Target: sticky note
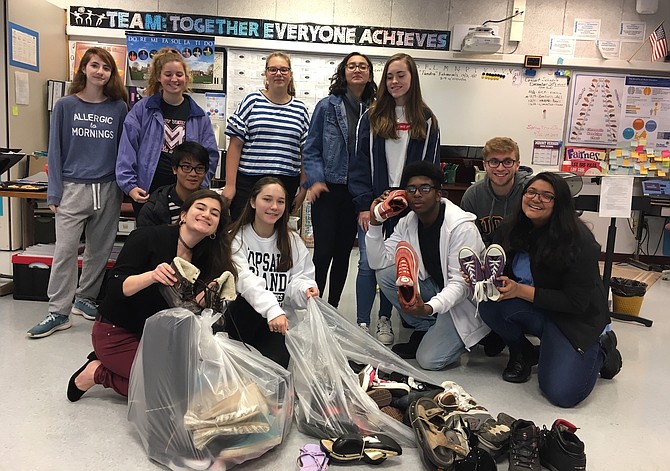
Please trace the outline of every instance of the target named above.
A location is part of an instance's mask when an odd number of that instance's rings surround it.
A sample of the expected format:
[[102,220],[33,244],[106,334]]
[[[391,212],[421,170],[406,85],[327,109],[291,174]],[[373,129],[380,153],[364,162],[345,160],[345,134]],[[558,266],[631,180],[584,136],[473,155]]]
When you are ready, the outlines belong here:
[[661,177],[665,177],[666,175],[666,173],[662,170],[658,170],[658,176]]
[[670,150],[663,150],[662,149],[661,154],[664,158],[666,157],[670,157]]
[[636,146],[635,150],[638,152],[642,152],[644,151],[644,147],[643,145],[640,145]]
[[12,115],[14,116],[18,116],[19,114],[19,110],[17,105],[13,105],[12,108]]

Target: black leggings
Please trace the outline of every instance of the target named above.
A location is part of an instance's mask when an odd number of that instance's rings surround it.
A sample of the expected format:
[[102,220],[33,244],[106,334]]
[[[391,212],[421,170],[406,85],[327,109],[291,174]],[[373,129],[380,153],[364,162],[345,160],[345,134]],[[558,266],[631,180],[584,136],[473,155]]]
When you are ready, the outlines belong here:
[[314,247],[313,262],[315,266],[315,278],[320,292],[324,293],[328,272],[330,267],[330,280],[328,292],[328,303],[335,307],[338,306],[348,273],[350,254],[353,247],[357,232],[357,216],[351,196],[346,184],[334,184],[328,183],[329,192],[322,192],[319,197],[312,205],[311,215],[314,234]]
[[287,369],[290,357],[286,347],[284,337],[282,334],[270,331],[267,320],[254,310],[250,304],[242,297],[238,296],[236,300],[231,303],[225,314],[225,328],[229,335],[232,339],[244,342],[254,347],[264,356],[274,361],[283,367]]

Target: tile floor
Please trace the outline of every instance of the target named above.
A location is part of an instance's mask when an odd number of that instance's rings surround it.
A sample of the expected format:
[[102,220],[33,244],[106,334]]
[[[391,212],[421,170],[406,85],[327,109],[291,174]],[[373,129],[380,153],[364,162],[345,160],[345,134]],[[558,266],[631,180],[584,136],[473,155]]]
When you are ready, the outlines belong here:
[[[69,403],[65,396],[66,384],[71,374],[82,364],[91,348],[89,335],[92,323],[75,315],[72,328],[44,339],[32,340],[25,337],[25,332],[45,316],[46,303],[17,301],[7,296],[0,299],[0,389],[3,406],[0,412],[0,469],[16,471],[31,470],[156,470],[162,468],[148,460],[137,435],[126,419],[126,401],[110,390],[95,387],[76,404]],[[540,395],[535,374],[529,382],[519,385],[503,382],[500,374],[507,360],[506,353],[490,360],[479,350],[463,356],[460,365],[438,372],[427,373],[438,383],[447,379],[458,382],[495,415],[500,411],[550,426],[555,418],[562,417],[581,427],[577,434],[585,441],[589,471],[645,470],[668,470],[666,453],[670,434],[670,378],[668,366],[670,355],[670,321],[666,319],[670,297],[670,282],[659,280],[645,296],[641,314],[654,320],[653,327],[647,328],[639,324],[614,322],[624,360],[623,371],[612,381],[600,379],[592,395],[575,409],[567,410],[552,406]],[[299,448],[305,443],[318,441],[300,433],[294,428],[283,445],[260,458],[236,467],[241,471],[284,471],[297,469],[296,462]],[[417,449],[405,449],[402,457],[388,460],[372,469],[423,470]],[[340,310],[353,321],[355,308],[354,282],[356,251]],[[399,319],[394,315],[394,329],[404,342],[410,332],[398,328]],[[507,470],[505,459],[497,465],[499,470]],[[353,469],[368,469],[368,465],[360,464]]]

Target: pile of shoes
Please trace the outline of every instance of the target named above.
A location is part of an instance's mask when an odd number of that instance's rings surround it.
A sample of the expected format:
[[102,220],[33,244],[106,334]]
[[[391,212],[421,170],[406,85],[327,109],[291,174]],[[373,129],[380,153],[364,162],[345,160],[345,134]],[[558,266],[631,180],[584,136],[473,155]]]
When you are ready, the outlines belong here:
[[509,460],[509,471],[540,471],[542,467],[557,471],[582,471],[586,469],[586,459],[584,443],[576,436],[577,427],[563,419],[556,419],[549,430],[545,425],[541,431],[532,421],[523,419],[514,419],[505,413],[499,413],[496,421],[492,420],[485,422],[476,434],[479,440],[479,447],[486,450],[496,459],[507,455]]
[[437,386],[421,382],[409,377],[395,373],[386,373],[369,365],[365,365],[360,370],[360,365],[350,362],[351,367],[358,371],[359,384],[363,390],[372,399],[382,412],[399,421],[409,425],[406,415],[409,405],[421,397],[432,397],[440,390]]
[[486,248],[481,258],[471,247],[462,247],[459,252],[459,261],[462,272],[468,277],[468,286],[470,290],[470,294],[477,303],[489,300],[498,301],[500,294],[498,290],[502,282],[496,279],[503,274],[506,261],[506,255],[503,248],[497,244],[492,244]]
[[394,439],[384,434],[378,433],[366,435],[358,434],[347,434],[337,438],[320,440],[320,448],[329,458],[332,462],[339,463],[363,462],[369,464],[376,465],[380,464],[388,458],[402,455],[402,448]]
[[456,383],[451,381],[446,381],[441,383],[442,391],[435,395],[434,400],[444,411],[447,417],[452,416],[460,417],[471,431],[478,431],[483,423],[493,418],[486,408],[478,404],[472,396]]

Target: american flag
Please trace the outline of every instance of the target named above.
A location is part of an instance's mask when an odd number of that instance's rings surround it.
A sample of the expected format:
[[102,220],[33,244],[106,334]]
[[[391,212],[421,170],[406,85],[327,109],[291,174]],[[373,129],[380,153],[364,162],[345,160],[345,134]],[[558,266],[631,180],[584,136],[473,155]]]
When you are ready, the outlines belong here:
[[662,24],[649,36],[650,43],[652,47],[652,62],[664,57],[668,54],[668,44],[666,35]]

